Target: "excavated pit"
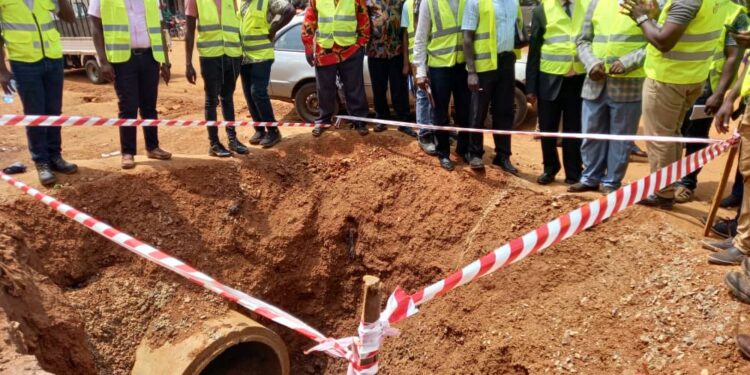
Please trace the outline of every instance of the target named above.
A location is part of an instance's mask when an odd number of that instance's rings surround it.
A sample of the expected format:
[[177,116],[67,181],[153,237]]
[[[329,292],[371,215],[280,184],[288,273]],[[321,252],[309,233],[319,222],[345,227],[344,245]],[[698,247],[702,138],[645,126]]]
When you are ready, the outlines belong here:
[[[339,337],[355,334],[362,275],[379,275],[388,291],[399,285],[410,292],[438,279],[501,244],[582,203],[579,197],[539,194],[493,170],[478,175],[464,167],[451,174],[439,169],[435,160],[422,155],[416,145],[397,135],[371,136],[365,141],[352,134],[332,133],[315,142],[305,137],[290,138],[272,152],[254,150],[249,157],[230,161],[178,159],[135,174],[115,173],[50,192],[62,200],[179,258],[228,285],[275,304],[330,336]],[[240,308],[130,253],[30,199],[20,198],[0,205],[0,258],[5,263],[0,276],[0,306],[24,338],[25,346],[45,370],[60,374],[128,374],[134,367],[136,349],[143,341],[154,348],[188,340],[205,322]],[[621,327],[612,324],[609,304],[618,302],[633,287],[615,280],[658,270],[662,238],[646,238],[632,234],[653,225],[628,212],[611,222],[556,246],[554,250],[488,277],[427,306],[415,317],[401,324],[403,337],[388,339],[381,355],[383,373],[488,373],[525,374],[551,366],[533,354],[550,343],[549,331],[562,335],[561,319],[588,325],[592,332],[601,332],[587,353],[593,359],[587,372],[610,373],[609,348],[640,350],[637,338],[649,322],[631,322]],[[320,354],[302,355],[314,342],[249,312],[248,316],[278,333],[288,347],[292,374],[339,374],[346,364]],[[202,374],[218,374],[247,357],[236,354],[254,348],[238,345]],[[582,293],[602,304],[602,309],[574,319],[569,312],[578,309]],[[636,254],[653,263],[627,263]],[[643,243],[657,250],[643,253]],[[606,252],[607,257],[593,257],[593,252]]]

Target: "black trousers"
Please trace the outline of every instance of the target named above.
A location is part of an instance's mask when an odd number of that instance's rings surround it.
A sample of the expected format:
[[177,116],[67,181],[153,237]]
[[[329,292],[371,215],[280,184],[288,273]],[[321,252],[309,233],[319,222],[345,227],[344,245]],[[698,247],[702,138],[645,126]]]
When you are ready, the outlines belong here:
[[[703,138],[708,138],[713,121],[713,117],[705,119],[693,120],[689,120],[692,110],[687,112],[682,124],[681,133],[684,137]],[[683,177],[679,183],[684,186],[691,189],[696,189],[698,180],[698,175],[702,169],[698,169],[693,172]],[[695,153],[708,146],[707,144],[695,143],[685,143],[684,146],[686,156]],[[705,105],[706,101],[712,94],[711,85],[707,83],[703,93],[696,101],[695,105]]]
[[[513,107],[515,92],[515,64],[516,58],[513,52],[504,52],[497,55],[497,70],[478,73],[479,83],[481,91],[473,92],[471,98],[471,127],[481,129],[484,125],[489,108],[492,112],[492,129],[499,130],[512,130],[514,118]],[[496,157],[509,157],[511,153],[511,137],[507,135],[493,135]],[[469,133],[470,140],[469,153],[480,156],[484,153],[483,146],[483,133]]]
[[[429,67],[430,85],[434,101],[433,114],[433,125],[450,126],[450,101],[452,96],[456,113],[455,122],[458,127],[469,127],[469,110],[471,93],[468,88],[465,64],[461,63],[451,67]],[[436,146],[438,157],[449,157],[450,151],[450,131],[437,131],[435,137],[437,142]],[[462,155],[468,153],[470,149],[475,151],[481,144],[470,147],[470,133],[460,132],[458,137],[457,152]]]
[[[127,62],[112,64],[115,72],[115,80],[114,85],[118,100],[119,118],[126,119],[137,119],[139,114],[142,119],[157,119],[157,112],[156,107],[160,74],[159,73],[159,63],[154,59],[150,50],[144,53],[132,51],[131,58]],[[119,127],[120,136],[121,154],[135,155],[137,148],[137,127]],[[142,127],[147,150],[150,151],[159,147],[158,134],[158,127]]]
[[407,81],[407,77],[402,74],[403,62],[403,55],[399,55],[391,58],[368,58],[368,66],[370,74],[374,100],[374,106],[377,117],[383,119],[391,118],[391,112],[388,105],[387,96],[387,92],[389,85],[392,104],[398,119],[404,121],[408,120],[410,116],[410,110]]
[[335,111],[338,98],[338,88],[336,83],[337,75],[341,80],[343,86],[346,103],[345,103],[348,114],[352,116],[363,117],[367,117],[369,113],[369,108],[365,93],[363,73],[364,54],[364,50],[361,49],[346,60],[337,64],[319,67],[315,68],[320,113],[316,123],[323,124],[330,124]]
[[[220,103],[224,121],[235,121],[235,112],[233,98],[237,80],[240,73],[241,57],[230,57],[226,55],[218,57],[200,57],[199,59],[201,70],[201,75],[204,81],[205,105],[204,114],[205,120],[212,121],[217,121],[217,108]],[[218,142],[218,127],[207,127],[210,142]],[[227,134],[231,137],[236,137],[236,131],[234,127],[226,127]]]
[[[562,86],[556,99],[551,101],[539,99],[538,106],[538,116],[540,131],[545,132],[557,132],[562,117],[563,133],[580,133],[582,128],[581,121],[582,102],[581,93],[585,76],[581,75],[563,78]],[[563,165],[567,179],[579,181],[582,173],[581,140],[577,139],[562,139]],[[551,137],[543,137],[541,143],[543,155],[544,171],[554,175],[561,169],[560,162],[557,151],[557,138]]]

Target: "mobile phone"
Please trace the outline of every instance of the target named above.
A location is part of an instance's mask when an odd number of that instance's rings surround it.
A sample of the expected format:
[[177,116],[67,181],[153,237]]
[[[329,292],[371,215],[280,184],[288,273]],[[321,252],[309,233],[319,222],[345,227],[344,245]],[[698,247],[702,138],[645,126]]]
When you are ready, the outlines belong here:
[[724,26],[727,31],[731,33],[741,33],[741,31],[737,29],[733,26],[728,24],[725,24]]

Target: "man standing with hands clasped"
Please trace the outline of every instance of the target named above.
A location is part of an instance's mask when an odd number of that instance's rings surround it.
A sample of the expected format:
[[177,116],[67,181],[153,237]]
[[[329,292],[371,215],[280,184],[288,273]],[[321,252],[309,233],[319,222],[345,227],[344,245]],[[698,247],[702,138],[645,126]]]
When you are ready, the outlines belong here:
[[[157,119],[156,107],[160,72],[166,84],[170,79],[170,71],[162,28],[161,13],[158,0],[92,0],[89,6],[89,16],[92,26],[94,43],[101,67],[101,77],[108,81],[113,81],[118,99],[118,118],[127,119],[137,119],[139,111],[142,119]],[[135,127],[119,127],[123,170],[135,167],[134,158],[137,147]],[[171,154],[159,148],[158,131],[156,126],[143,127],[148,159],[167,160],[171,158]]]

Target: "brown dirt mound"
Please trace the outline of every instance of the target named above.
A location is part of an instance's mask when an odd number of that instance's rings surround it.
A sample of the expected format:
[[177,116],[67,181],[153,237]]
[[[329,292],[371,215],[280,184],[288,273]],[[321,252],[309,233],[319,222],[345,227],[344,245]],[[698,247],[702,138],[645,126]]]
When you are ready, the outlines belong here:
[[[363,139],[347,132],[327,134],[317,141],[304,136],[290,138],[273,151],[254,150],[249,157],[227,161],[190,159],[152,165],[158,170],[137,174],[114,174],[52,192],[66,202],[167,251],[225,283],[277,305],[334,337],[354,334],[362,275],[379,275],[389,291],[398,285],[412,291],[436,280],[499,245],[580,204],[582,199],[565,195],[550,197],[491,170],[480,176],[464,168],[450,174],[436,168],[435,160],[422,155],[414,143],[394,133]],[[424,307],[417,316],[399,325],[404,335],[387,340],[381,356],[383,374],[439,373],[450,374],[520,374],[549,372],[626,373],[648,367],[657,373],[698,372],[704,367],[727,374],[750,371],[733,349],[730,331],[742,318],[739,308],[719,287],[720,273],[702,266],[690,238],[652,211],[635,208],[542,254],[470,285]],[[81,374],[127,374],[131,368],[136,345],[145,338],[156,344],[188,337],[196,322],[237,307],[119,248],[95,234],[27,198],[0,206],[0,224],[9,237],[2,256],[24,273],[27,287],[44,292],[15,294],[6,286],[9,275],[1,274],[0,302],[12,321],[19,321],[22,332],[40,343],[27,348],[47,371],[66,374],[71,365]],[[313,343],[282,327],[268,323],[289,345],[293,373],[340,374],[346,364],[320,355],[301,354]],[[29,313],[45,315],[44,319],[23,317]]]

